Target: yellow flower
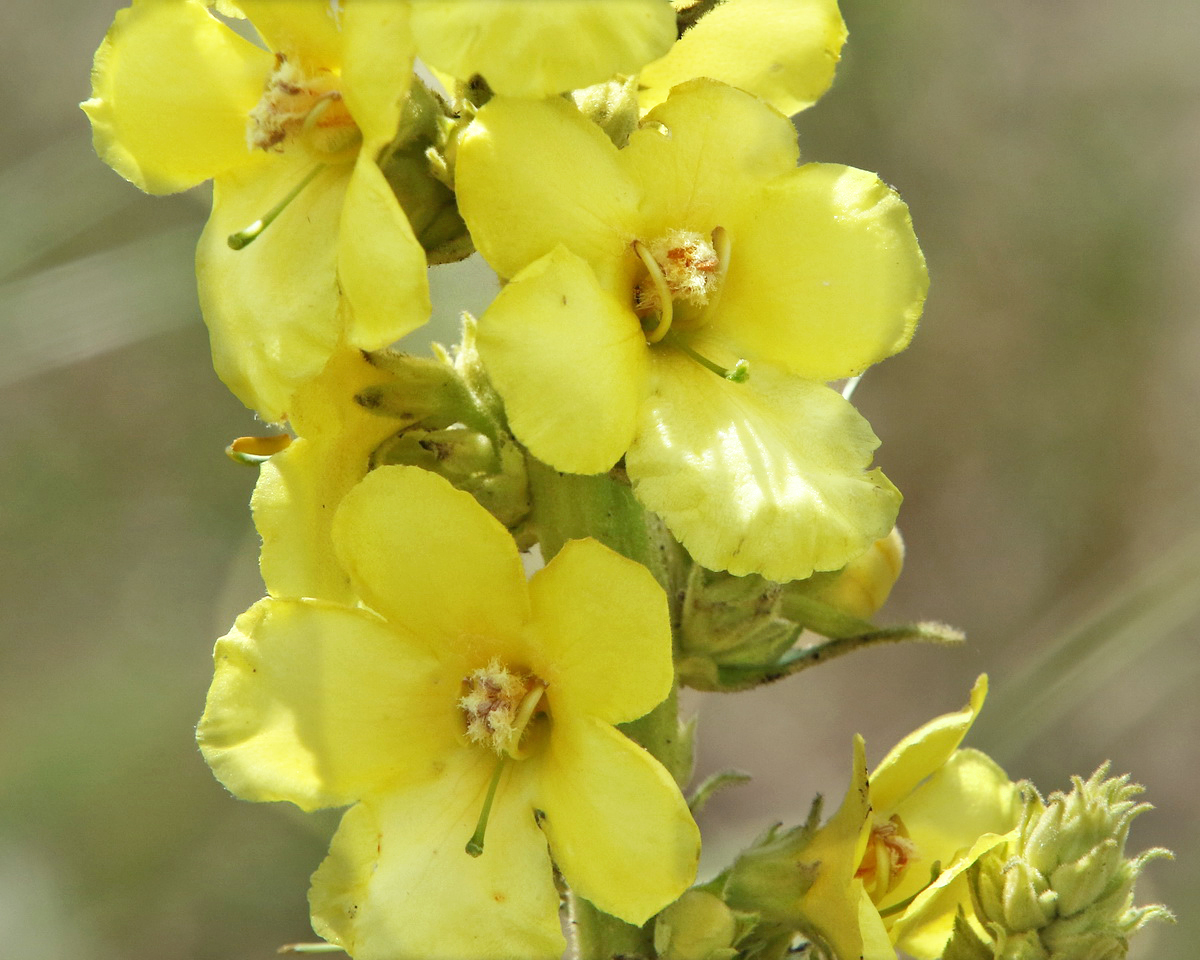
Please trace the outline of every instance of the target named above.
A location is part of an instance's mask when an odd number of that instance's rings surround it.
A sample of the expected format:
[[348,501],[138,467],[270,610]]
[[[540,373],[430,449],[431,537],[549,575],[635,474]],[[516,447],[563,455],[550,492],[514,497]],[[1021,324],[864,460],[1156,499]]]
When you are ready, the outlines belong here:
[[[980,751],[958,747],[981,708],[987,692],[986,676],[979,677],[972,691],[970,702],[963,710],[937,717],[900,741],[867,778],[865,763],[858,760],[842,811],[814,837],[814,847],[823,844],[832,850],[828,862],[855,865],[853,881],[812,911],[812,916],[844,914],[856,909],[865,960],[893,960],[896,947],[919,960],[940,958],[959,907],[973,914],[965,870],[987,851],[1009,839],[1021,813],[1017,788],[996,763]],[[846,809],[858,812],[857,829],[846,830]],[[844,956],[857,956],[852,944]]]
[[631,74],[668,51],[676,36],[675,10],[667,0],[412,0],[412,30],[421,59],[441,71],[463,80],[480,73],[497,94],[522,97],[544,97],[609,79],[614,74]]
[[478,248],[508,283],[479,323],[478,350],[505,405],[513,433],[539,458],[560,470],[586,474],[609,470],[623,456],[638,500],[660,515],[697,561],[707,567],[783,581],[842,566],[891,529],[901,497],[879,470],[867,470],[877,441],[863,417],[824,382],[856,374],[907,345],[919,315],[928,280],[904,203],[872,174],[834,164],[797,165],[796,133],[787,119],[749,94],[701,79],[677,88],[619,151],[567,101],[528,102],[498,97],[482,109],[459,145],[457,178],[460,206]]
[[[664,101],[672,87],[696,77],[709,77],[753,93],[788,116],[813,105],[831,85],[847,32],[835,0],[725,0],[706,13],[681,36],[666,55],[645,67],[639,74],[639,101],[644,110]],[[687,7],[689,0],[676,0],[676,6]]]
[[[150,193],[171,193],[214,179],[213,211],[196,253],[201,305],[209,329],[217,372],[238,398],[272,422],[286,418],[294,389],[320,372],[339,345],[378,350],[424,322],[428,314],[425,256],[375,158],[395,134],[411,74],[411,49],[406,6],[393,0],[349,1],[336,18],[331,5],[305,0],[224,0],[221,13],[250,16],[268,50],[242,39],[199,0],[137,0],[118,14],[94,61],[92,98],[82,105],[92,123],[96,152],[120,174]],[[259,223],[260,236],[242,249],[230,249],[230,237]]]
[[[563,950],[553,865],[579,895],[622,920],[638,925],[679,896],[693,879],[699,850],[699,834],[675,783],[662,765],[613,727],[648,713],[672,686],[670,627],[665,595],[646,570],[591,540],[573,541],[527,583],[509,533],[468,496],[421,469],[395,466],[373,470],[342,502],[331,533],[339,557],[363,605],[267,598],[249,609],[217,645],[215,677],[197,733],[203,752],[219,779],[237,795],[257,801],[288,800],[305,809],[351,804],[313,882],[310,900],[315,930],[357,958],[557,958]],[[482,855],[467,854],[468,841],[482,842]]]

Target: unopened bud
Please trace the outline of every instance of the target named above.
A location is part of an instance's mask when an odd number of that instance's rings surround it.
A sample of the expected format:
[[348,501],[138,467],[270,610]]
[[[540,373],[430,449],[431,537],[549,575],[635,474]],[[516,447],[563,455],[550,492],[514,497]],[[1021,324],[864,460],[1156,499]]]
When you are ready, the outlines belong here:
[[655,951],[660,960],[731,960],[738,955],[733,945],[738,933],[738,920],[734,913],[720,898],[709,892],[694,889],[686,892],[676,901],[660,913],[655,922],[654,941]]
[[[1124,776],[1105,780],[1107,764],[1086,781],[1076,778],[1071,794],[1054,793],[1046,801],[1030,785],[1025,792],[1025,806],[1015,839],[989,852],[973,867],[970,876],[978,917],[991,937],[989,957],[999,960],[1118,960],[1127,954],[1129,936],[1153,919],[1174,919],[1162,905],[1133,908],[1134,885],[1146,863],[1171,854],[1158,848],[1129,860],[1123,854],[1132,819],[1151,808],[1134,800],[1143,790]],[[946,950],[946,957],[975,957],[979,951],[979,937],[957,928]]]
[[865,552],[838,571],[816,574],[806,580],[788,584],[789,592],[806,596],[850,616],[866,621],[883,606],[902,570],[904,557],[904,544],[897,527],[889,535],[874,542]]
[[572,98],[582,114],[601,128],[618,148],[624,148],[639,121],[638,85],[636,76],[623,81],[611,81],[573,91]]

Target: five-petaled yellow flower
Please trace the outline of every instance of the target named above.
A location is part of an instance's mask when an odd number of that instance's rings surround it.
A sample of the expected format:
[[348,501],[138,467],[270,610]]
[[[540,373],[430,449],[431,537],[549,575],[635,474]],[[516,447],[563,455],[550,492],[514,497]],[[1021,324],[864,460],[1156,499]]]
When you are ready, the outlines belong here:
[[[682,796],[666,768],[613,727],[644,715],[667,696],[672,684],[670,626],[665,594],[645,569],[591,540],[572,541],[527,583],[510,534],[468,495],[418,468],[393,466],[372,471],[344,500],[333,526],[333,543],[363,605],[269,598],[252,607],[217,645],[215,677],[197,734],[206,758],[223,784],[247,800],[290,800],[305,809],[351,804],[314,880],[310,898],[315,930],[357,958],[481,958],[558,958],[563,948],[552,862],[575,891],[609,914],[639,925],[680,895],[694,878],[700,837]],[[483,846],[481,856],[465,852],[469,841]]]
[[213,178],[213,210],[196,252],[200,302],[210,333],[216,371],[238,398],[271,422],[286,418],[295,389],[319,373],[340,345],[378,350],[425,322],[429,311],[425,255],[375,159],[395,134],[411,75],[412,53],[406,6],[396,0],[349,0],[342,10],[311,0],[222,0],[221,14],[249,16],[267,49],[241,38],[200,0],[137,0],[119,14],[95,57],[92,98],[83,105],[92,122],[96,152],[119,173],[150,193],[172,193]]
[[843,957],[860,956],[867,960],[894,960],[896,948],[920,960],[940,958],[960,906],[973,917],[965,871],[987,851],[1009,839],[1021,812],[1017,788],[995,762],[978,750],[958,747],[982,707],[988,687],[985,675],[977,680],[966,708],[930,720],[896,745],[868,777],[860,738],[856,739],[853,777],[841,810],[815,836],[805,858],[821,861],[821,874],[829,873],[827,881],[813,884],[802,908]]
[[811,163],[797,168],[796,132],[784,116],[750,95],[714,81],[699,80],[677,87],[619,150],[568,102],[495,99],[482,109],[459,145],[457,180],[460,206],[479,250],[508,283],[479,322],[478,350],[502,398],[514,434],[534,455],[559,470],[583,474],[607,471],[623,457],[637,498],[661,516],[699,564],[784,581],[843,566],[891,529],[901,496],[879,470],[868,470],[877,441],[865,419],[826,382],[858,374],[907,345],[921,310],[928,280],[905,204],[873,174],[842,166]]

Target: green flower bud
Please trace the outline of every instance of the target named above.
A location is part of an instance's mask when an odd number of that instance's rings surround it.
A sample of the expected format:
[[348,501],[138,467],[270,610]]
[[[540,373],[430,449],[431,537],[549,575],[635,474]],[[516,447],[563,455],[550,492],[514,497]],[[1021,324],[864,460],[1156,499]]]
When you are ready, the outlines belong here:
[[689,573],[680,616],[678,668],[681,682],[699,690],[719,690],[718,667],[726,665],[772,663],[795,642],[800,628],[778,614],[783,587],[755,575],[737,577],[724,572],[713,572],[695,564]]
[[686,892],[674,903],[661,912],[655,921],[654,942],[655,950],[660,960],[731,960],[738,954],[733,945],[738,934],[739,925],[737,916],[720,898],[706,891],[693,889]]
[[[496,421],[486,398],[480,399],[456,364],[443,355],[440,360],[384,351],[369,357],[373,365],[394,375],[392,380],[366,389],[355,397],[360,406],[396,421],[397,432],[377,446],[369,455],[369,469],[392,464],[415,466],[440,474],[458,488],[472,494],[478,502],[510,530],[521,549],[527,549],[537,540],[529,523],[531,504],[525,452]],[[464,332],[464,344],[470,340],[470,328]]]
[[1165,906],[1132,907],[1135,882],[1146,864],[1171,853],[1157,848],[1128,860],[1123,850],[1132,821],[1151,806],[1134,800],[1143,790],[1126,776],[1106,779],[1107,763],[1085,781],[1075,777],[1070,794],[1054,793],[1045,801],[1032,786],[1025,786],[1023,812],[1016,839],[987,853],[970,871],[972,893],[978,917],[992,940],[988,944],[960,918],[945,954],[951,960],[1120,960],[1126,956],[1129,936],[1153,919],[1174,919]]

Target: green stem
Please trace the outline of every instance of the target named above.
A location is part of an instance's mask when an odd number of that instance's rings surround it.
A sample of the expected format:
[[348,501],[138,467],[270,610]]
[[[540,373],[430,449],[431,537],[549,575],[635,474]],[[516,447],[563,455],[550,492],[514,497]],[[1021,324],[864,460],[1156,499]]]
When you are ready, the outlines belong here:
[[[544,558],[549,562],[568,540],[590,537],[649,569],[667,593],[674,623],[677,616],[683,560],[678,546],[653,514],[649,514],[637,503],[628,484],[610,475],[583,476],[561,473],[531,458],[528,466],[533,516]],[[569,895],[574,960],[610,960],[617,957],[653,957],[653,923],[639,929],[597,909],[572,891]],[[620,728],[655,757],[679,780],[691,775],[691,736],[679,727],[677,693],[674,687],[665,701],[644,717]]]

